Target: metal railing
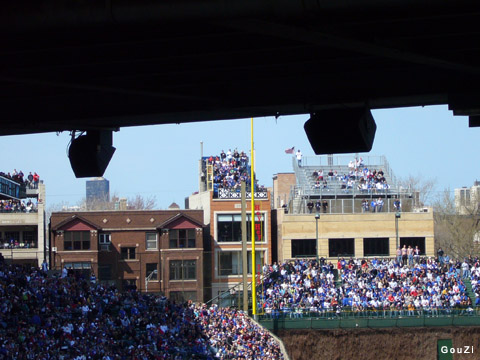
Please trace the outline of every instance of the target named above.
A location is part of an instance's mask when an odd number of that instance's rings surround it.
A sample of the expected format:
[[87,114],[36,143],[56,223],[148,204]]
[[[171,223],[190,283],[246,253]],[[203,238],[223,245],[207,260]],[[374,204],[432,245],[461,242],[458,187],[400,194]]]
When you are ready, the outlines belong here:
[[[218,199],[241,199],[241,194],[240,189],[235,190],[231,189],[218,189],[218,191],[213,193],[214,194],[213,198]],[[267,190],[263,190],[265,191],[255,191],[254,196],[254,198],[259,200],[264,199],[268,199],[268,194]],[[246,198],[249,199],[251,198],[251,191],[247,191],[249,192],[246,192]]]
[[[302,167],[318,167],[321,169],[328,169],[341,166],[342,167],[348,167],[349,163],[355,159],[355,154],[349,155],[340,155],[330,156],[326,155],[310,156],[302,156]],[[377,170],[381,168],[384,172],[392,181],[392,183],[396,183],[396,179],[394,174],[387,161],[385,156],[359,155],[358,157],[363,159],[362,166],[379,168]],[[295,162],[297,161],[295,156],[294,158]]]
[[387,310],[375,310],[358,312],[348,311],[334,312],[336,311],[314,312],[306,312],[300,313],[280,311],[278,313],[261,315],[259,319],[260,323],[269,330],[286,329],[318,329],[322,328],[326,329],[341,328],[407,327],[459,326],[476,326],[480,325],[480,307],[467,309],[431,310],[413,310],[413,314],[406,310],[399,310],[395,311]]
[[[374,213],[371,208],[366,212],[361,205],[364,198],[333,198],[301,196],[298,196],[288,203],[288,214],[292,214],[296,215],[301,214],[316,214],[317,212],[321,214],[349,214],[353,213],[357,214],[366,213]],[[405,213],[412,212],[430,212],[431,208],[426,207],[418,209],[413,206],[414,199],[410,198],[401,198],[402,205],[401,212]],[[369,202],[373,199],[380,197],[385,201],[381,212],[376,209],[375,213],[397,213],[397,209],[393,206],[394,198],[385,198],[384,196],[377,195],[366,198]],[[314,207],[310,210],[307,205],[311,201],[315,202],[317,199],[327,201],[328,206],[325,210],[323,207],[319,210]]]

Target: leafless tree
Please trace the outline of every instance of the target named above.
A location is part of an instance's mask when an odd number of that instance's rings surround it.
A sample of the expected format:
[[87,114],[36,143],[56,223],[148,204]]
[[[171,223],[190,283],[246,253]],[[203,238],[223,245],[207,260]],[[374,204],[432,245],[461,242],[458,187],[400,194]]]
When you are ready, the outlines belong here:
[[456,204],[451,192],[447,188],[434,203],[434,215],[435,237],[436,250],[441,247],[450,257],[460,259],[469,255],[473,255],[478,253],[480,236],[480,218],[477,205],[465,206],[461,214]]
[[435,178],[431,179],[426,179],[420,175],[412,176],[414,175],[410,175],[404,178],[400,178],[398,181],[398,185],[406,189],[410,189],[414,193],[416,194],[415,199],[414,207],[420,207],[430,205],[433,200],[433,195],[434,191],[437,181]]
[[141,195],[137,195],[128,199],[122,198],[115,192],[111,195],[110,200],[104,199],[94,199],[87,202],[85,198],[81,200],[78,206],[83,211],[117,210],[150,210],[156,208],[156,198],[152,196],[145,197]]
[[128,197],[127,204],[127,208],[130,210],[150,210],[155,208],[156,204],[156,199],[154,196],[144,197],[140,195],[136,195],[135,197],[129,198]]

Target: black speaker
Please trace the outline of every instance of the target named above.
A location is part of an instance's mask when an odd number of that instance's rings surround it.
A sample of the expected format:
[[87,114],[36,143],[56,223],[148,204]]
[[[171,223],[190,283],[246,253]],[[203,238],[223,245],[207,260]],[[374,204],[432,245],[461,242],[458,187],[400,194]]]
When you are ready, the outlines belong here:
[[309,141],[316,155],[325,154],[368,152],[372,148],[376,130],[376,125],[370,110],[365,108],[344,108],[342,109],[334,109],[322,110],[311,115],[310,119],[305,123],[304,128]]
[[112,131],[87,131],[87,133],[72,140],[68,154],[73,172],[77,178],[88,177],[102,177],[116,149],[112,145]]

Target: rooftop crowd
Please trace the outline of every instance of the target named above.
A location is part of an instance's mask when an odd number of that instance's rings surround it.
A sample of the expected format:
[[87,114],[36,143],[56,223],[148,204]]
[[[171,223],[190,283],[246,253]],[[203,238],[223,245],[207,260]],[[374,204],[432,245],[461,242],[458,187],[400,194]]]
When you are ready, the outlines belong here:
[[314,189],[324,189],[329,190],[328,181],[337,181],[341,182],[341,189],[347,191],[355,188],[361,192],[370,193],[383,193],[391,187],[387,182],[382,169],[378,170],[370,169],[363,163],[363,158],[353,160],[348,163],[349,173],[338,174],[336,170],[331,170],[325,173],[323,170],[314,170],[312,175],[315,182]]
[[157,295],[143,294],[133,290],[119,292],[115,287],[102,285],[71,270],[58,277],[47,276],[47,271],[19,265],[8,265],[0,258],[0,359],[99,359],[103,360],[126,359],[282,359],[279,346],[267,331],[257,325],[242,312],[227,308],[222,309],[189,302],[176,303]]
[[239,152],[236,148],[232,153],[230,148],[226,153],[222,150],[221,154],[217,156],[211,156],[206,159],[207,163],[213,166],[213,181],[214,191],[216,192],[220,189],[227,189],[235,191],[239,191],[241,186],[241,182],[245,180],[247,188],[249,188],[251,183],[249,163],[249,159],[244,151]]
[[31,199],[29,199],[25,202],[23,199],[22,201],[18,200],[0,200],[0,211],[1,213],[10,212],[24,212],[26,213],[31,212],[35,212],[39,209],[37,209],[37,205],[33,203]]
[[[264,267],[264,306],[266,315],[276,317],[282,314],[292,317],[299,317],[306,313],[313,315],[327,314],[331,316],[338,316],[345,312],[360,314],[380,314],[392,316],[407,315],[405,316],[449,314],[453,309],[459,309],[460,313],[473,314],[473,305],[480,305],[480,260],[471,261],[473,266],[466,267],[463,262],[450,260],[446,262],[441,260],[416,256],[414,261],[405,263],[396,259],[341,259],[336,267],[339,275],[340,285],[335,285],[334,274],[335,266],[322,260],[318,263],[314,260],[300,259]],[[477,299],[475,304],[467,295],[464,279],[471,276]]]
[[2,176],[9,179],[14,181],[29,188],[34,189],[38,188],[38,184],[40,180],[40,176],[35,172],[34,173],[30,172],[29,173],[26,177],[22,171],[18,171],[14,169],[13,173],[7,172],[8,173],[0,172],[0,176]]

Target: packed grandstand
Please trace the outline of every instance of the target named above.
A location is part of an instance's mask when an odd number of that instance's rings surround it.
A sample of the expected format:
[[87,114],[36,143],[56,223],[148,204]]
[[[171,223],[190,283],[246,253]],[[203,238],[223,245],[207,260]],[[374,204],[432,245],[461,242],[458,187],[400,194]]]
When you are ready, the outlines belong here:
[[9,264],[0,259],[0,359],[100,359],[104,360],[123,359],[283,359],[279,345],[269,332],[252,321],[246,314],[236,309],[190,303],[175,303],[161,296],[141,293],[133,290],[120,293],[116,288],[99,284],[93,279],[83,277],[80,272],[65,272],[58,276],[52,276],[37,268]]
[[[415,263],[408,265],[393,259],[341,259],[336,266],[323,260],[299,259],[264,267],[263,304],[265,315],[272,318],[286,317],[295,318],[307,316],[330,318],[344,316],[434,316],[454,314],[459,315],[473,315],[480,304],[480,259],[467,258],[463,262],[422,257],[416,259]],[[468,293],[466,283],[471,283],[472,291]]]

